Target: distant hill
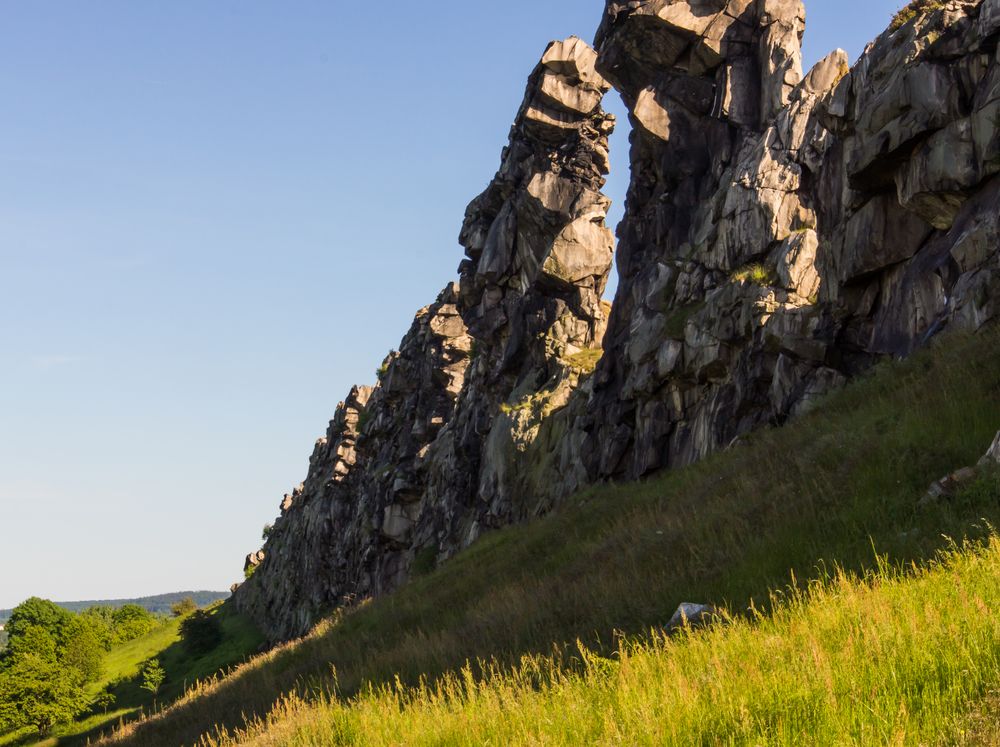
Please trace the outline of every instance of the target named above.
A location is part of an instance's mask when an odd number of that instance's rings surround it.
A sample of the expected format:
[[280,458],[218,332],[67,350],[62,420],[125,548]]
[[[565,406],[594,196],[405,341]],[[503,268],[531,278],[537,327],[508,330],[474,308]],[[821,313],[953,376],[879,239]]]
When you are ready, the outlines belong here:
[[[120,607],[126,604],[135,604],[155,613],[169,613],[171,606],[182,599],[189,597],[200,607],[229,597],[230,592],[202,591],[184,591],[138,598],[128,599],[91,600],[68,602],[56,602],[57,605],[72,612],[77,612],[96,605],[102,605],[114,607]],[[12,609],[0,610],[0,625],[10,617]]]

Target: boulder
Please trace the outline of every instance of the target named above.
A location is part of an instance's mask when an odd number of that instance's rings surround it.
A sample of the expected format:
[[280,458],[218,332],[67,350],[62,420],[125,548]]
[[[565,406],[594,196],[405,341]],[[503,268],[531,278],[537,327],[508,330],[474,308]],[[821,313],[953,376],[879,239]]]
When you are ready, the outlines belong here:
[[712,605],[692,603],[681,603],[666,625],[666,630],[674,630],[684,628],[695,628],[709,625],[718,615],[718,610]]

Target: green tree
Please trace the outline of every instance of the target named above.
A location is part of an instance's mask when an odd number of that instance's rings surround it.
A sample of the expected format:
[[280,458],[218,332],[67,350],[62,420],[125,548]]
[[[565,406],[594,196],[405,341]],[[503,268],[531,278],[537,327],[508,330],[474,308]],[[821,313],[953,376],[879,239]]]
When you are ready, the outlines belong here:
[[159,691],[165,679],[166,675],[165,671],[158,660],[154,658],[146,661],[140,669],[141,687],[150,692],[155,696]]
[[108,652],[114,644],[114,608],[106,605],[96,605],[79,612],[77,618],[90,627],[98,638],[103,648]]
[[98,679],[100,675],[103,656],[105,652],[101,641],[94,629],[86,620],[76,619],[69,628],[68,635],[60,660],[66,666],[74,668],[80,672],[85,682],[92,682]]
[[113,631],[115,642],[120,643],[131,641],[144,635],[157,626],[157,619],[147,610],[139,605],[127,604],[113,612]]
[[180,626],[180,630],[185,648],[193,655],[202,655],[212,650],[221,643],[223,636],[221,625],[216,615],[200,609],[184,620]]
[[57,645],[54,637],[47,629],[39,625],[32,624],[19,627],[16,635],[11,637],[4,658],[4,666],[11,666],[17,661],[27,655],[33,655],[48,663],[55,663],[57,659]]
[[101,710],[106,715],[110,707],[114,706],[116,704],[117,700],[116,696],[110,692],[104,691],[97,695],[92,702],[90,706],[91,710]]
[[75,669],[64,667],[54,661],[48,661],[35,653],[28,653],[17,657],[9,667],[0,672],[0,728],[11,730],[33,725],[40,736],[45,736],[58,724],[70,721],[87,709],[88,704],[81,676]]
[[191,613],[197,609],[197,605],[191,597],[187,597],[171,605],[171,611],[174,617],[182,617]]
[[10,640],[20,637],[30,627],[40,627],[47,631],[56,643],[57,648],[61,648],[65,644],[67,637],[67,629],[73,621],[73,615],[50,601],[36,597],[32,597],[16,607],[12,612],[6,628]]

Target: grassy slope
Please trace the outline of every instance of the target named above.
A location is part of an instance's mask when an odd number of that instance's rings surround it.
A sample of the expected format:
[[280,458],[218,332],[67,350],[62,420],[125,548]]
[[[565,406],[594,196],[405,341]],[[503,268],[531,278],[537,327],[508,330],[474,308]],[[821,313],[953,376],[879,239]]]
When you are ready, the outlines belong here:
[[881,745],[974,743],[997,735],[988,718],[973,726],[962,714],[1000,682],[1000,540],[987,549],[952,553],[930,569],[908,574],[883,567],[863,582],[842,575],[782,600],[768,617],[754,621],[741,617],[700,633],[672,638],[656,636],[640,644],[623,645],[612,660],[584,655],[585,670],[565,672],[556,660],[540,658],[476,684],[460,674],[428,689],[405,691],[389,686],[346,703],[326,698],[313,704],[289,697],[271,715],[223,744],[251,741],[258,745],[521,745],[862,744]]
[[[53,737],[42,744],[53,745],[83,744],[96,737],[101,730],[121,720],[134,719],[154,706],[153,694],[142,689],[136,677],[141,664],[151,658],[158,658],[166,673],[166,680],[155,700],[157,704],[169,703],[183,695],[187,685],[240,663],[261,647],[263,640],[259,632],[246,620],[230,609],[215,608],[214,614],[219,614],[224,636],[220,645],[204,656],[191,657],[181,643],[180,628],[181,619],[171,619],[144,636],[116,647],[103,658],[101,679],[87,687],[88,693],[93,697],[109,686],[118,701],[107,714],[101,712],[60,728]],[[36,743],[31,729],[0,737],[0,745],[20,745]]]
[[1000,426],[1000,333],[990,333],[948,339],[908,361],[885,366],[832,398],[817,411],[783,428],[756,433],[746,444],[693,466],[638,484],[599,487],[586,492],[560,512],[528,526],[496,532],[432,574],[414,581],[395,595],[366,606],[324,626],[302,642],[273,651],[229,677],[201,687],[175,707],[120,736],[123,741],[143,745],[192,743],[215,726],[242,726],[244,715],[263,716],[283,691],[315,692],[328,684],[331,665],[337,669],[340,693],[351,694],[368,682],[391,682],[397,672],[405,684],[461,667],[465,660],[490,659],[515,663],[524,654],[548,654],[562,645],[570,663],[577,639],[604,655],[616,652],[618,635],[637,635],[666,620],[681,601],[711,601],[741,612],[753,601],[766,612],[770,589],[785,586],[792,571],[797,579],[814,579],[835,563],[852,572],[871,566],[874,547],[894,562],[927,560],[945,545],[944,536],[984,535],[983,518],[1000,525],[1000,494],[995,483],[981,483],[955,500],[921,508],[916,504],[932,480],[979,459]]

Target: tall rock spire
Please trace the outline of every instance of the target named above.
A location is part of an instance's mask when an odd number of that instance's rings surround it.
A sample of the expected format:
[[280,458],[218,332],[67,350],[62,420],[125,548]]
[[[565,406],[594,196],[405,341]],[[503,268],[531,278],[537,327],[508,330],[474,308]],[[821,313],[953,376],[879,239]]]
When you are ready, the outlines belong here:
[[537,436],[542,420],[562,405],[579,382],[582,371],[572,362],[583,352],[601,347],[607,312],[601,299],[612,264],[613,234],[604,224],[610,202],[600,191],[609,168],[608,141],[615,121],[600,105],[610,86],[596,70],[596,52],[576,37],[551,44],[532,74],[497,174],[486,190],[468,206],[460,238],[468,258],[461,264],[462,314],[475,340],[475,353],[455,415],[430,452],[431,476],[427,498],[428,519],[420,540],[446,557],[475,539],[484,528],[503,525],[525,517],[535,510],[523,488],[525,464],[518,461]]

